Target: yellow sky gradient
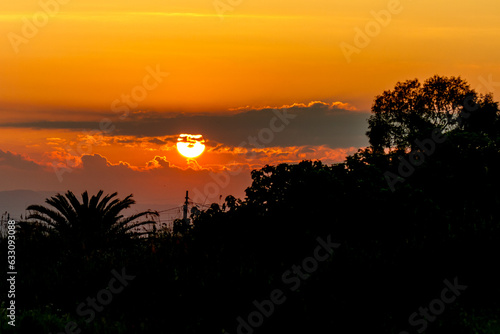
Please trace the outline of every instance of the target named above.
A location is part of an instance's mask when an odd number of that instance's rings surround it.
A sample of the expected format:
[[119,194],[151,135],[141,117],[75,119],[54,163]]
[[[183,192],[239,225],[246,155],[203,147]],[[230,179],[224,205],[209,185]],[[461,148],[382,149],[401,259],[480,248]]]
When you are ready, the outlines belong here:
[[339,47],[340,42],[353,43],[356,26],[362,29],[373,19],[371,11],[379,12],[388,8],[388,1],[291,1],[284,4],[278,1],[244,0],[220,17],[211,1],[122,1],[118,4],[100,1],[71,1],[59,7],[59,12],[49,19],[27,43],[18,45],[19,52],[15,53],[7,35],[12,32],[22,37],[23,17],[29,19],[42,10],[38,1],[25,1],[3,4],[0,27],[0,35],[6,36],[0,42],[0,96],[2,119],[15,117],[10,111],[23,110],[30,119],[47,116],[40,110],[109,110],[111,102],[140,84],[145,74],[145,67],[159,65],[162,70],[170,73],[169,77],[142,101],[138,109],[165,111],[221,111],[245,105],[279,105],[317,100],[350,102],[362,109],[368,109],[375,95],[393,86],[396,81],[417,77],[424,79],[434,74],[463,76],[473,85],[478,85],[480,76],[493,75],[500,78],[500,45],[496,42],[500,33],[499,15],[500,5],[497,1],[443,1],[439,2],[400,0],[401,12],[393,15],[389,24],[380,31],[359,54],[353,54],[351,63],[347,62]]

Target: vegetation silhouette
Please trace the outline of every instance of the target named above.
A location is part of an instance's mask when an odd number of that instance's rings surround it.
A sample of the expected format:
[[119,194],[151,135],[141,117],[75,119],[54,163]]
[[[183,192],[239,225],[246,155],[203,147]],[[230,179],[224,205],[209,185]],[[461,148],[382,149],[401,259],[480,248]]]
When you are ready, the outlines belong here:
[[[393,91],[389,90],[376,97],[372,109],[373,115],[368,119],[369,127],[368,136],[372,148],[378,152],[384,149],[393,149],[402,150],[415,147],[415,140],[429,137],[435,128],[442,132],[449,132],[455,129],[462,129],[466,127],[471,130],[492,130],[491,126],[495,121],[495,112],[498,106],[492,99],[492,94],[481,95],[471,88],[467,82],[459,77],[442,77],[436,75],[426,80],[422,85],[417,79],[397,83]],[[468,117],[469,111],[474,114],[471,121],[465,123],[460,116],[466,113]]]
[[[500,276],[495,267],[500,251],[500,111],[491,94],[479,95],[462,79],[435,76],[420,84],[415,80],[395,84],[395,88],[376,98],[369,123],[370,146],[334,165],[314,161],[268,166],[252,171],[252,183],[242,200],[229,195],[222,205],[213,203],[208,210],[192,212],[190,223],[178,220],[173,231],[163,228],[153,229],[150,234],[136,235],[125,229],[124,218],[114,212],[128,204],[118,205],[113,213],[102,213],[113,201],[107,196],[99,203],[100,195],[79,202],[61,195],[48,201],[59,213],[42,208],[21,226],[17,240],[19,305],[18,328],[24,332],[61,332],[69,321],[75,321],[83,331],[90,333],[234,333],[331,332],[420,333],[500,333]],[[137,278],[90,322],[75,312],[77,305],[106,286],[111,270],[123,268]],[[316,238],[329,236],[342,245],[292,292],[282,275],[310,255],[317,245]],[[419,314],[420,324],[409,323],[409,317],[438,296],[446,279],[452,281],[455,277],[468,288],[454,302],[446,305],[444,311],[427,319]],[[238,328],[238,317],[244,318],[258,310],[253,302],[266,300],[273,289],[282,289],[286,298],[261,325],[248,329]],[[385,176],[387,172],[402,176],[393,188]],[[436,128],[444,140],[430,142]],[[0,252],[6,252],[6,239],[0,240]],[[10,329],[2,322],[0,331],[8,333]],[[149,217],[144,213],[128,221]],[[74,230],[68,227],[68,221],[75,222]],[[74,213],[87,212],[75,220]],[[62,237],[69,242],[54,242]],[[88,253],[89,247],[100,251]]]
[[131,194],[122,200],[116,198],[117,192],[102,197],[104,191],[100,190],[97,194],[89,198],[87,191],[82,193],[82,203],[71,191],[67,191],[65,195],[58,194],[45,201],[53,208],[40,205],[31,205],[26,208],[30,213],[27,217],[27,221],[32,220],[43,223],[51,227],[45,231],[54,234],[69,247],[78,247],[82,251],[99,249],[117,246],[125,240],[133,237],[142,235],[149,232],[138,232],[137,227],[154,224],[155,220],[135,221],[145,216],[158,217],[158,212],[147,211],[134,214],[126,218],[120,213],[135,203]]

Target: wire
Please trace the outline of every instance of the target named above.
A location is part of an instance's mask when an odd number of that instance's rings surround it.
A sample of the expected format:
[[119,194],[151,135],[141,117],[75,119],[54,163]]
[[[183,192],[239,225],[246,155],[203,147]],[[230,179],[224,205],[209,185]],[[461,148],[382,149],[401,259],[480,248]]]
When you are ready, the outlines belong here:
[[180,207],[176,207],[164,210],[158,211],[156,212],[160,213],[169,211],[182,208],[184,206],[178,206]]

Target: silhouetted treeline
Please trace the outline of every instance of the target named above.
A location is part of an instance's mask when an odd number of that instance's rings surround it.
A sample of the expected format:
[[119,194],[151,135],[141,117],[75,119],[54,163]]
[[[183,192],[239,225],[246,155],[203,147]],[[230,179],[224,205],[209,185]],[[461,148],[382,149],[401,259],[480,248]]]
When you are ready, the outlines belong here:
[[[376,98],[369,134],[371,145],[338,164],[326,165],[319,161],[303,161],[299,164],[270,166],[252,172],[252,182],[243,200],[228,196],[223,205],[214,204],[207,210],[191,215],[191,225],[178,220],[173,231],[161,229],[140,237],[123,231],[112,246],[106,240],[72,248],[52,227],[32,219],[20,223],[17,245],[18,259],[18,330],[28,333],[62,332],[70,320],[86,333],[353,333],[420,333],[455,333],[500,333],[500,276],[496,268],[500,249],[500,112],[491,95],[482,96],[471,90],[462,79],[434,76],[422,85],[415,80],[400,84]],[[90,312],[82,317],[77,311],[79,305],[100,292],[114,276],[112,270],[121,273],[122,269],[132,278],[90,322]],[[292,266],[304,266],[306,257],[314,257],[319,237],[341,245],[313,269],[307,278],[293,279]],[[286,297],[259,326],[239,327],[258,307],[277,288]],[[444,310],[428,317],[418,315],[409,323],[409,318],[422,307],[428,309],[435,299],[443,301]],[[453,291],[442,294],[446,281],[468,287],[451,298]],[[7,243],[2,238],[0,246],[3,259]],[[87,201],[87,209],[99,208],[97,199],[92,207]],[[9,329],[2,321],[2,333]],[[84,218],[79,226],[87,226]]]

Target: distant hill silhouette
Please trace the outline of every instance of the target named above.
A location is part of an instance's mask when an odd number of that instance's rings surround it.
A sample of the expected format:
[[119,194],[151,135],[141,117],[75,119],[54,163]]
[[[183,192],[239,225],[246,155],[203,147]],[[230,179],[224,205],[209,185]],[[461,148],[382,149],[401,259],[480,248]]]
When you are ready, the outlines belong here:
[[57,191],[44,191],[22,190],[12,190],[10,191],[0,191],[0,214],[9,213],[11,218],[19,219],[21,215],[25,216],[26,212],[26,207],[32,204],[43,204],[46,198],[53,196]]

